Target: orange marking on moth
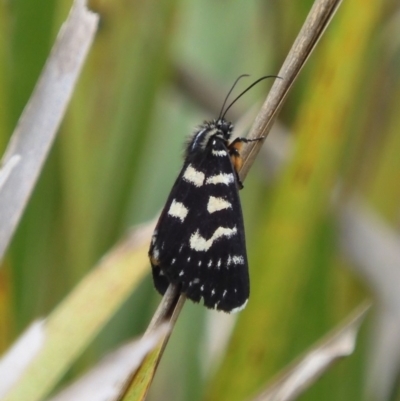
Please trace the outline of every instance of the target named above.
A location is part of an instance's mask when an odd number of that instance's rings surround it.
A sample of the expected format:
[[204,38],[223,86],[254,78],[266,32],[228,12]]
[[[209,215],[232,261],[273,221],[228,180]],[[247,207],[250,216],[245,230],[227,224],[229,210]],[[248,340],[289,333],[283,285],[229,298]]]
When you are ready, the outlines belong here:
[[158,266],[160,265],[160,261],[152,256],[150,254],[150,261],[153,267],[154,266]]
[[229,152],[232,164],[236,171],[238,173],[241,168],[243,164],[243,160],[240,154],[240,152],[243,146],[243,142],[235,142],[230,145],[229,146]]

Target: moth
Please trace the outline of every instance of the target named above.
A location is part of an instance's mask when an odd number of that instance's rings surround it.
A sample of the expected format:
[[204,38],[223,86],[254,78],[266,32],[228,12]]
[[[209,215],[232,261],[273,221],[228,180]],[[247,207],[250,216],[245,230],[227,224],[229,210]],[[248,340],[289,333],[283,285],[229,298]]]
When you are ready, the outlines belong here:
[[164,294],[170,283],[178,284],[182,293],[194,302],[199,302],[202,298],[206,307],[227,312],[238,312],[246,306],[250,290],[244,226],[238,190],[243,188],[238,172],[243,162],[240,153],[243,144],[261,139],[237,138],[230,142],[234,126],[224,118],[228,110],[242,95],[259,82],[269,76],[258,79],[229,104],[228,108],[224,109],[227,99],[242,75],[235,82],[225,99],[219,117],[211,121],[206,121],[198,127],[186,145],[183,167],[173,186],[154,231],[149,252],[154,284],[159,294]]

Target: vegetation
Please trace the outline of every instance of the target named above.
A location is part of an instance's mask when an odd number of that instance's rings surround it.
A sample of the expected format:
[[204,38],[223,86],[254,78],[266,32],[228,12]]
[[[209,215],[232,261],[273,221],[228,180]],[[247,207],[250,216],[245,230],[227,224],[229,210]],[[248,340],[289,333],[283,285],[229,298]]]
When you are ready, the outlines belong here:
[[[101,16],[98,31],[57,137],[0,269],[0,351],[4,353],[34,320],[49,315],[48,327],[82,327],[69,341],[80,346],[54,350],[54,364],[62,353],[69,360],[53,374],[64,374],[63,385],[77,377],[108,351],[144,332],[160,300],[152,285],[146,254],[147,243],[126,252],[124,238],[130,227],[153,220],[163,205],[181,164],[182,143],[199,122],[216,116],[226,94],[238,74],[249,73],[254,79],[267,74],[277,74],[311,7],[313,1],[170,1],[91,1],[88,6]],[[149,400],[246,400],[258,393],[273,376],[335,326],[372,293],[382,308],[397,310],[400,300],[387,299],[381,289],[399,279],[395,268],[382,278],[390,264],[386,256],[399,257],[388,251],[399,222],[400,123],[398,105],[400,87],[398,26],[394,1],[344,1],[290,93],[278,119],[277,128],[272,131],[247,178],[241,196],[247,236],[251,282],[251,297],[247,307],[236,319],[186,302],[157,372]],[[0,145],[4,150],[40,74],[61,25],[68,15],[71,0],[18,1],[0,3]],[[367,356],[379,351],[379,335],[367,344],[368,329],[362,331],[355,354],[336,365],[299,399],[308,400],[362,399],[366,380],[375,383],[373,397],[395,397],[398,362],[395,357],[385,385],[368,375]],[[244,96],[228,116],[238,126],[249,126],[246,111],[266,97],[268,83],[262,83]],[[360,219],[378,236],[379,241],[367,242]],[[66,302],[78,300],[73,315],[62,314]],[[364,212],[365,205],[379,218],[379,230]],[[397,337],[385,345],[396,350]],[[375,274],[367,264],[374,262]],[[389,329],[381,324],[376,331]]]

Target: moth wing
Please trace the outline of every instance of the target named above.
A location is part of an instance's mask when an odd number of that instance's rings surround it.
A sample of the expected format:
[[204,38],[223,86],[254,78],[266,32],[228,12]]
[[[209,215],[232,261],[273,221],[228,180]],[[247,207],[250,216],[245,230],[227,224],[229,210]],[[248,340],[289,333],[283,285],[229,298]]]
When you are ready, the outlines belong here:
[[155,287],[163,295],[171,282],[181,286],[181,292],[197,303],[203,297],[205,306],[228,312],[238,310],[245,306],[249,295],[249,279],[243,220],[236,175],[229,157],[217,157],[207,154],[206,156],[186,162],[172,189],[155,230],[149,251]]

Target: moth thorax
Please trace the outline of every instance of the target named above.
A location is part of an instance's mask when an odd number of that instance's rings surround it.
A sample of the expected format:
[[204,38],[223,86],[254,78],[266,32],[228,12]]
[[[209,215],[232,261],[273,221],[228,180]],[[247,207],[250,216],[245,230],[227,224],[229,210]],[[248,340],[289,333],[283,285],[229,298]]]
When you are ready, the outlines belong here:
[[218,132],[218,130],[214,127],[206,127],[195,133],[191,142],[190,149],[191,152],[195,152],[199,150],[203,150],[206,148],[209,141],[211,137],[215,136]]
[[214,121],[206,123],[196,132],[194,134],[191,139],[187,148],[187,154],[195,153],[199,151],[204,151],[210,144],[212,147],[213,140],[217,138],[223,140],[224,142],[228,142],[230,138],[233,128],[232,124],[224,120],[214,120]]

